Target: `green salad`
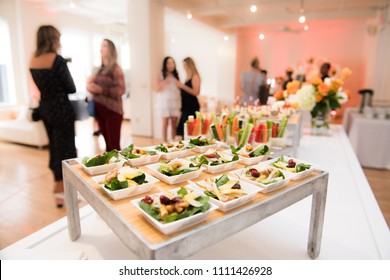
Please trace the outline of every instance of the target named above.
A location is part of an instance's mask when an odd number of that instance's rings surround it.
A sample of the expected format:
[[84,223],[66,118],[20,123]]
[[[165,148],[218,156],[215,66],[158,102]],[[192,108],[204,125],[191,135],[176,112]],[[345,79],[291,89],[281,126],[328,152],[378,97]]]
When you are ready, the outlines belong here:
[[228,155],[221,153],[220,153],[213,149],[211,149],[202,155],[196,156],[190,158],[191,162],[192,162],[198,165],[202,165],[203,164],[213,166],[224,164],[235,161],[239,160],[239,156],[235,155],[232,157]]
[[189,143],[194,145],[197,146],[205,146],[212,145],[216,143],[215,139],[209,139],[202,136],[199,136],[199,137],[191,139],[189,142]]
[[265,168],[261,169],[253,167],[250,167],[246,168],[245,173],[244,172],[245,177],[253,181],[266,185],[272,184],[280,181],[285,179],[285,177],[283,173],[279,170],[275,168]]
[[205,189],[204,193],[208,196],[223,202],[227,202],[246,195],[245,191],[241,187],[239,180],[231,180],[225,173],[219,177],[214,181],[214,179],[205,180],[206,185],[201,187]]
[[130,168],[128,165],[119,169],[116,168],[106,174],[103,180],[99,183],[104,185],[104,187],[112,191],[118,190],[126,188],[133,187],[147,183],[145,173],[139,170],[134,168]]
[[192,144],[188,145],[181,141],[177,142],[179,143],[173,143],[161,144],[155,147],[154,149],[161,152],[167,153],[179,151],[187,150],[192,148],[193,146]]
[[309,169],[311,168],[311,165],[302,163],[297,164],[297,162],[293,159],[286,160],[284,156],[280,156],[275,162],[274,161],[271,165],[277,168],[289,171],[294,173],[298,173]]
[[192,191],[182,187],[177,191],[177,195],[171,192],[165,192],[161,195],[145,196],[139,203],[140,208],[153,218],[162,223],[168,223],[183,219],[206,211],[210,208],[209,197],[200,192]]
[[158,170],[161,173],[168,176],[174,176],[182,174],[184,174],[195,171],[199,169],[200,165],[189,164],[178,159],[173,159],[175,160],[167,161],[162,161]]
[[266,145],[261,145],[254,149],[252,145],[250,144],[246,144],[245,147],[240,146],[236,147],[235,147],[231,145],[230,147],[232,154],[239,155],[246,157],[251,157],[249,158],[257,157],[265,155],[270,154],[270,151],[268,146]]
[[109,152],[105,152],[101,154],[97,155],[93,157],[84,157],[82,160],[82,164],[83,164],[87,167],[91,167],[98,166],[110,163],[111,162],[118,162],[120,161],[117,150],[113,150]]
[[134,147],[134,144],[132,144],[120,151],[120,154],[126,158],[127,159],[132,159],[139,158],[143,156],[149,156],[156,155],[157,153],[156,151],[143,149]]

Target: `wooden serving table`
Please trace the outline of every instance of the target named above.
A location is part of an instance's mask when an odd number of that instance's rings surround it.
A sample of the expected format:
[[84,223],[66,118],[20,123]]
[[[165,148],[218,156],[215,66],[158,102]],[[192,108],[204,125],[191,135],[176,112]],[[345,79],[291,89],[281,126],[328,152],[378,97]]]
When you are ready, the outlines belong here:
[[[190,256],[205,248],[214,244],[274,214],[307,197],[312,195],[312,206],[307,250],[310,257],[314,259],[318,257],[320,250],[328,183],[328,172],[322,171],[316,171],[304,179],[297,181],[292,181],[286,186],[280,189],[266,194],[258,193],[252,201],[242,206],[225,213],[218,210],[212,211],[204,222],[170,235],[165,235],[152,226],[130,202],[133,199],[145,196],[147,194],[115,201],[108,197],[97,183],[93,181],[89,175],[84,172],[80,164],[74,159],[62,161],[67,210],[68,231],[71,241],[77,240],[81,234],[80,220],[77,191],[81,194],[126,246],[141,259],[182,259]],[[172,186],[158,181],[148,194],[159,193],[159,187],[167,190],[187,185],[186,181]],[[200,177],[194,180],[196,181],[223,174],[209,174],[203,171]],[[237,169],[245,167],[239,163]],[[138,168],[145,172],[145,167]]]

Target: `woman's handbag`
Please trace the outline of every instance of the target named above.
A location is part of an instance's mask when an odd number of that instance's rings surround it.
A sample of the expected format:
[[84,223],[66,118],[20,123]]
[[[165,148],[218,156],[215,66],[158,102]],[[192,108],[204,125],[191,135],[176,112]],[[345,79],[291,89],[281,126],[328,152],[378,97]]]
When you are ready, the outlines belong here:
[[32,121],[36,122],[41,120],[42,119],[41,116],[40,108],[38,107],[34,107],[36,108],[30,108],[31,112],[31,117]]
[[89,116],[94,117],[95,117],[95,108],[94,101],[92,100],[88,100],[87,103],[87,108]]

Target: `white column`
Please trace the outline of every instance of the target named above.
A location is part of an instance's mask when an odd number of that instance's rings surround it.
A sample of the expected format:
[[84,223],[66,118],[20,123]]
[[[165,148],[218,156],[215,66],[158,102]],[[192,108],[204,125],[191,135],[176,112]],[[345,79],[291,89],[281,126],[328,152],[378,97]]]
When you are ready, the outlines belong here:
[[390,6],[383,13],[384,19],[382,23],[383,25],[379,31],[378,36],[378,43],[376,51],[376,61],[374,72],[375,81],[374,82],[374,94],[373,99],[378,102],[379,101],[388,104],[390,101],[390,81],[389,77],[390,67],[390,51],[389,53],[390,45],[390,30],[388,22],[390,18]]
[[162,4],[157,0],[132,0],[128,2],[128,29],[130,49],[130,59],[131,63],[130,76],[131,119],[132,131],[133,135],[150,137],[154,137],[153,128],[153,92],[155,85],[155,80],[163,59],[164,51],[164,12]]

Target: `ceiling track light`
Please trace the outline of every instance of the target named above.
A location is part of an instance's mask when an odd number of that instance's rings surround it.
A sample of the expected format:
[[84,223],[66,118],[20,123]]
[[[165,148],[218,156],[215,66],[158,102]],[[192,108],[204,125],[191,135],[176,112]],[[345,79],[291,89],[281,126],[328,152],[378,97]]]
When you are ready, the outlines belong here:
[[305,23],[306,22],[306,18],[304,14],[304,0],[301,0],[301,5],[300,14],[301,14],[298,20],[300,24],[301,23]]
[[192,19],[192,14],[189,10],[186,14],[187,19],[190,19],[188,20]]

